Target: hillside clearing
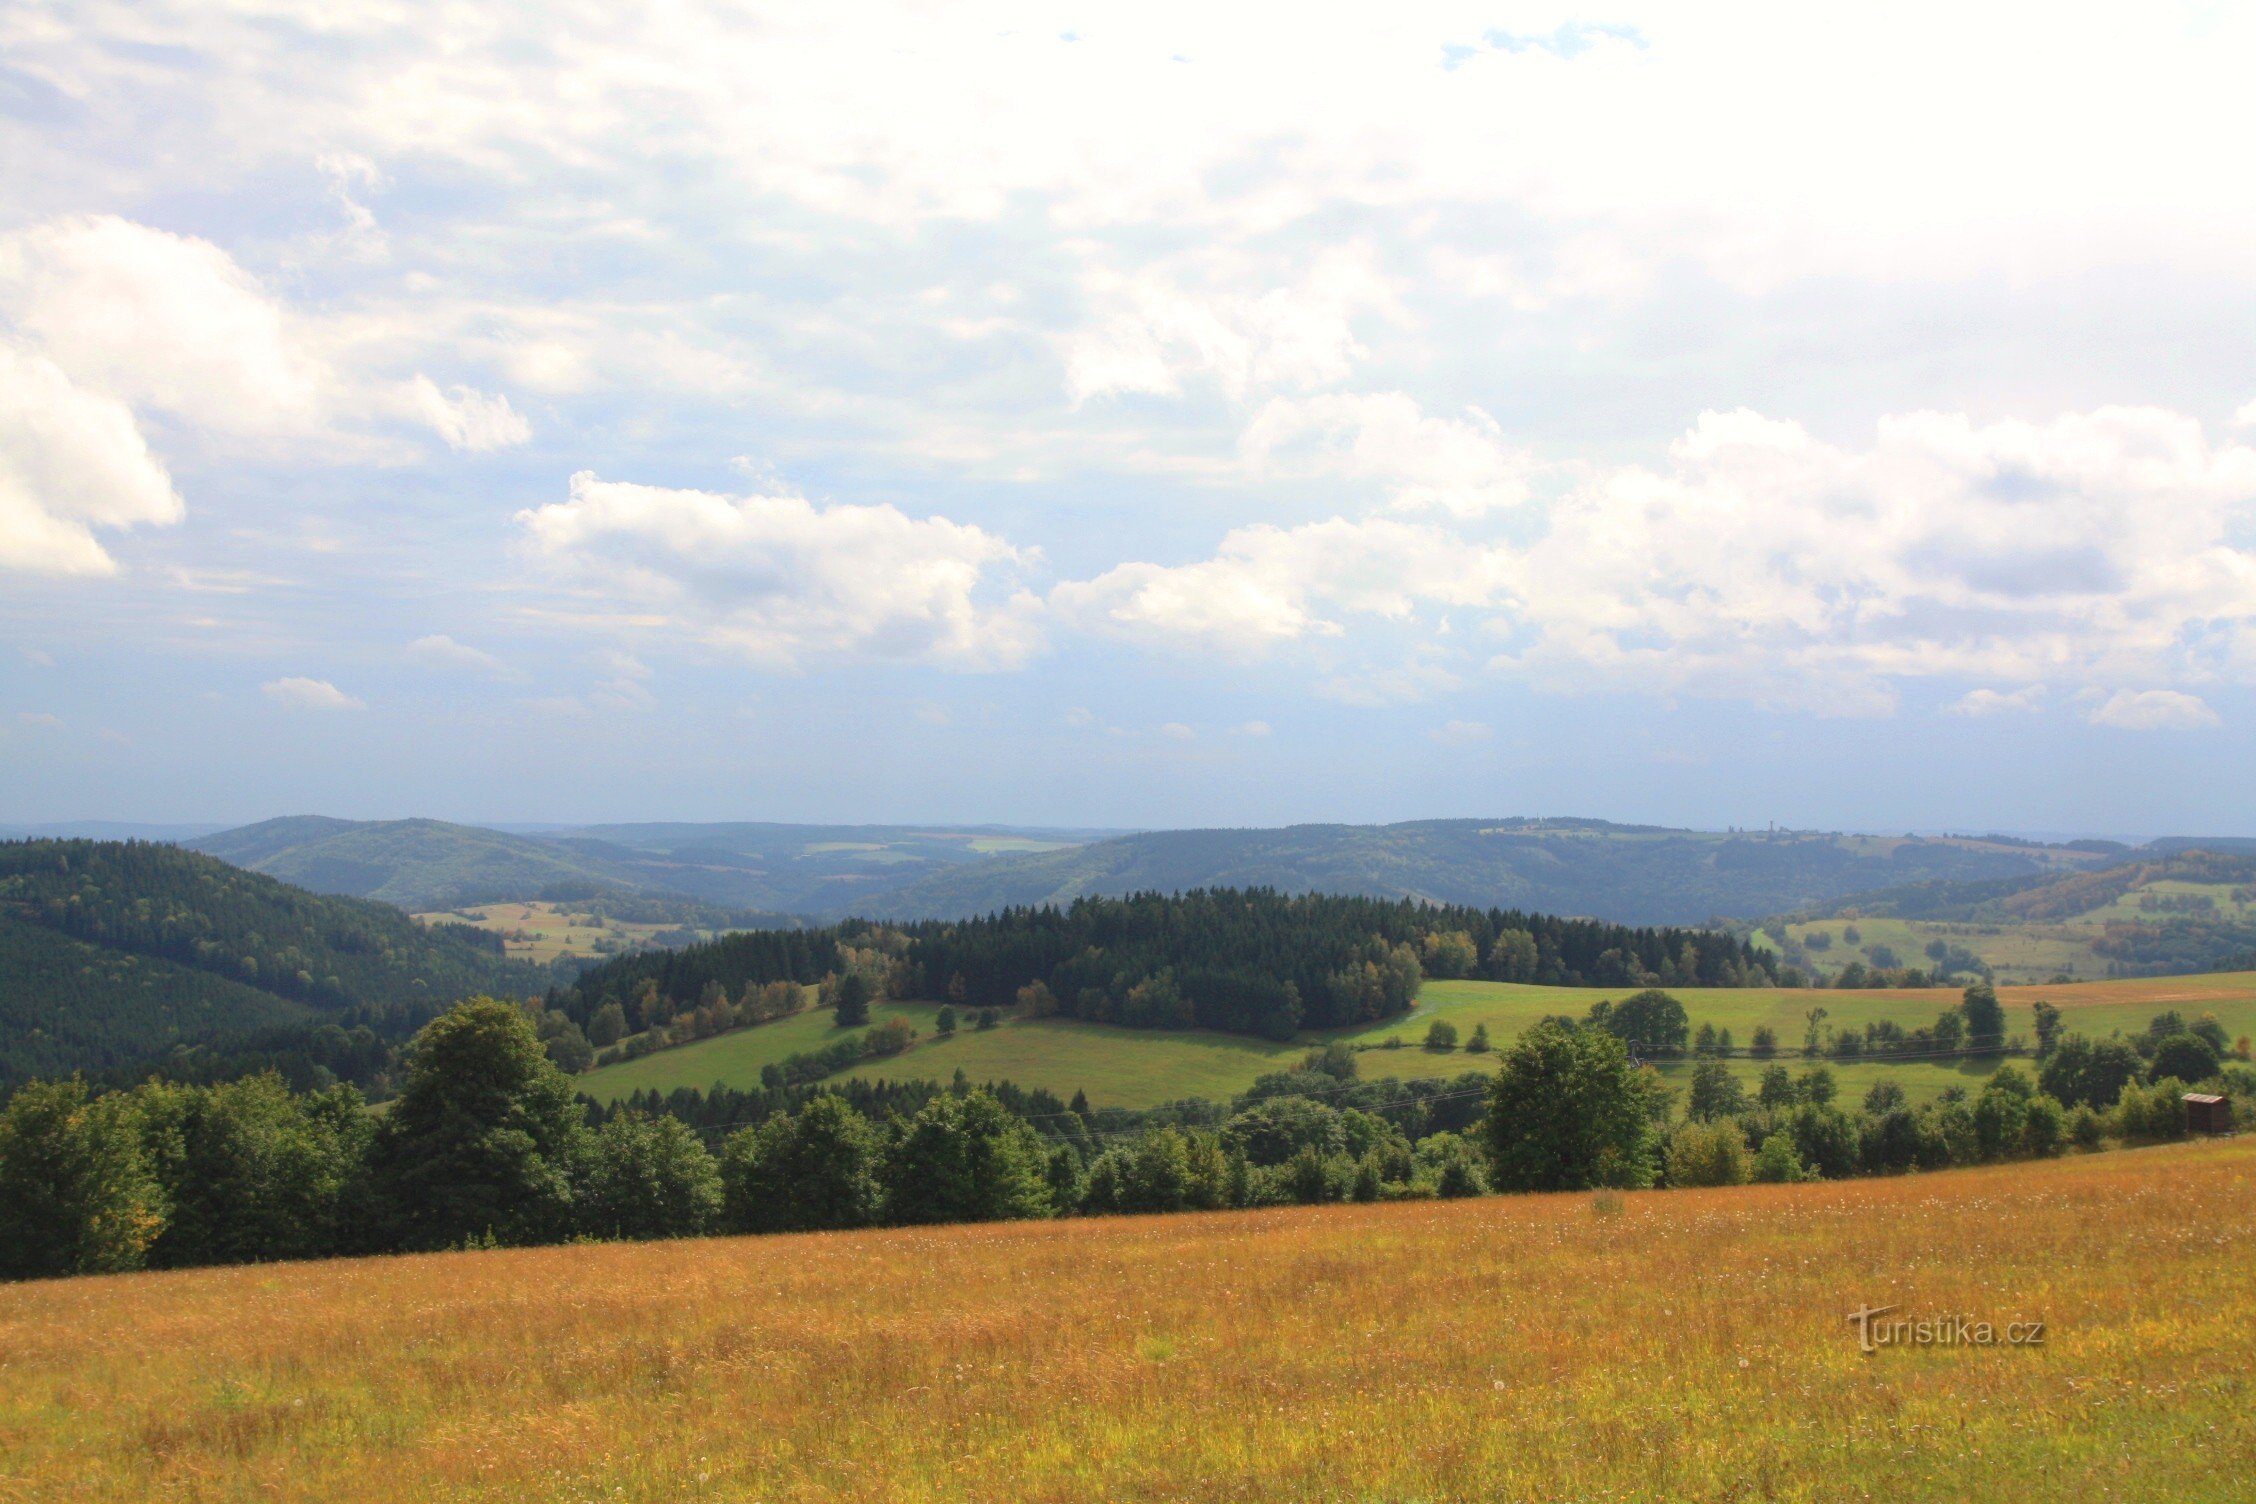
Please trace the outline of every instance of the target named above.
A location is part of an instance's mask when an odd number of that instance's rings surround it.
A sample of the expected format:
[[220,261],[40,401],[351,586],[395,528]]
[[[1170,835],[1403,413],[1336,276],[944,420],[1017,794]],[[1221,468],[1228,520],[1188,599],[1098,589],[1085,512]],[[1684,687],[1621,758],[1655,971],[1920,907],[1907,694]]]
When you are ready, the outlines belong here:
[[[968,1019],[953,1039],[936,1035],[937,1004],[880,1003],[872,1020],[901,1017],[919,1031],[919,1042],[901,1055],[865,1062],[843,1074],[875,1080],[949,1080],[959,1068],[974,1082],[1007,1080],[1067,1097],[1084,1090],[1093,1105],[1140,1108],[1193,1095],[1221,1099],[1246,1089],[1263,1073],[1290,1068],[1310,1044],[1334,1038],[1370,1045],[1400,1037],[1405,1047],[1362,1051],[1361,1071],[1368,1076],[1431,1077],[1493,1067],[1495,1056],[1429,1052],[1416,1046],[1433,1020],[1448,1019],[1464,1037],[1483,1024],[1500,1047],[1548,1014],[1580,1016],[1600,997],[1622,997],[1628,989],[1577,989],[1469,981],[1429,981],[1410,1014],[1361,1029],[1305,1037],[1291,1045],[1214,1032],[1128,1029],[1068,1019],[1006,1020],[994,1030],[974,1031]],[[2044,999],[2063,1009],[2068,1029],[2095,1035],[2142,1029],[2157,1012],[2175,1008],[2191,1020],[2214,1011],[2232,1037],[2256,1033],[2256,972],[2001,989],[2010,1034],[2033,1034],[2033,1001]],[[1807,1011],[1824,1007],[1829,1028],[1886,1019],[1910,1026],[1927,1024],[1959,999],[1955,988],[1852,992],[1763,988],[1679,990],[1692,1022],[1730,1028],[1742,1048],[1761,1024],[1778,1032],[1781,1062],[1798,1071]],[[839,1037],[825,1011],[755,1026],[591,1072],[579,1079],[582,1092],[607,1102],[639,1090],[759,1085],[761,1068]],[[1896,1082],[1914,1103],[1929,1100],[1950,1085],[1973,1085],[1989,1073],[1989,1062],[1864,1061],[1832,1065],[1844,1096],[1854,1098],[1879,1079]],[[1751,1083],[1763,1063],[1735,1058],[1732,1070]]]
[[[1585,1195],[459,1254],[88,1279],[0,1288],[0,1457],[24,1498],[738,1500],[1718,1499],[1905,1499],[1992,1497],[2240,1499],[2256,1455],[2244,1292],[2256,1230],[2256,1139],[2242,1139],[1883,1181],[1627,1194],[1614,1215]],[[1998,1323],[2043,1320],[2043,1345],[1859,1349],[1846,1315],[1861,1306]]]

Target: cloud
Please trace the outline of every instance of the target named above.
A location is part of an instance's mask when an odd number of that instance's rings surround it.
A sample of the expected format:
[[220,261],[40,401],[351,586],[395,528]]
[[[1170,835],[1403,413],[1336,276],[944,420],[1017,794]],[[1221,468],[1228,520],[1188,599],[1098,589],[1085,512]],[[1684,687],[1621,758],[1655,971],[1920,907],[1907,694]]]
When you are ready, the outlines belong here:
[[463,644],[444,634],[432,634],[413,640],[406,649],[410,655],[424,661],[443,666],[474,670],[500,677],[509,675],[511,671],[501,660],[479,649]]
[[56,729],[61,727],[63,723],[60,717],[50,713],[38,712],[20,712],[17,718],[21,724],[37,729]]
[[327,681],[302,677],[286,677],[261,684],[262,693],[278,703],[296,708],[321,711],[365,710],[365,702],[345,694]]
[[1268,722],[1256,719],[1244,722],[1235,729],[1237,735],[1255,738],[1264,738],[1272,735],[1272,728]]
[[0,568],[64,575],[106,575],[116,573],[116,562],[96,538],[94,530],[175,523],[184,515],[183,504],[164,467],[151,455],[127,408],[115,399],[82,389],[51,360],[0,341]]
[[1249,291],[1239,286],[1192,293],[1168,270],[1148,270],[1124,277],[1108,273],[1092,274],[1087,291],[1100,314],[1066,341],[1066,386],[1075,406],[1097,396],[1122,393],[1177,394],[1189,377],[1208,376],[1231,398],[1270,388],[1308,389],[1343,379],[1363,352],[1352,325],[1360,312],[1394,307],[1393,293],[1366,250],[1346,249],[1324,253],[1299,284]]
[[733,496],[613,482],[584,471],[572,478],[569,500],[518,513],[533,555],[567,578],[656,607],[691,635],[778,670],[828,658],[915,662],[962,670],[1004,669],[1021,665],[1041,647],[1040,603],[1027,593],[1009,591],[1002,578],[1030,558],[991,533],[938,516],[914,520],[891,506],[817,506],[798,496]]
[[2236,413],[2234,420],[2236,426],[2247,427],[2256,426],[2256,399],[2252,399],[2241,407]]
[[1451,720],[1427,733],[1432,740],[1447,746],[1463,746],[1491,740],[1493,733],[1492,729],[1484,723],[1467,720]]
[[2155,409],[2108,408],[2038,424],[1923,412],[1882,419],[1870,448],[1846,451],[1755,412],[1707,413],[1672,448],[1667,468],[1624,467],[1601,473],[1551,507],[1542,535],[1496,556],[1504,587],[1498,622],[1522,637],[1496,664],[1557,688],[1606,687],[1695,692],[1838,713],[1886,712],[1901,679],[1959,676],[2022,684],[2212,673],[2256,643],[2256,554],[2237,544],[2256,493],[2256,449],[2210,446],[2195,420]]
[[2043,685],[2029,685],[2010,692],[1981,688],[1970,691],[1946,709],[1948,713],[1971,717],[1983,717],[2007,713],[2026,713],[2038,710],[2045,692]]
[[1180,722],[1168,722],[1160,726],[1159,731],[1162,736],[1174,740],[1187,741],[1196,739],[1198,733],[1190,726]]
[[2220,725],[2220,718],[2206,702],[2192,694],[2167,690],[2118,690],[2096,705],[2087,718],[2095,725],[2140,731],[2204,729]]
[[1424,657],[1393,666],[1363,669],[1333,674],[1316,683],[1317,694],[1341,703],[1372,708],[1418,703],[1462,687],[1461,676],[1440,663]]
[[54,361],[75,380],[132,406],[166,412],[214,433],[253,438],[318,433],[332,374],[307,337],[274,299],[218,245],[109,216],[63,218],[0,236],[0,306],[23,339]]
[[1491,596],[1480,557],[1441,529],[1383,518],[1356,520],[1337,518],[1286,529],[1263,523],[1228,532],[1210,560],[1170,566],[1131,561],[1089,580],[1064,582],[1051,590],[1048,600],[1061,619],[1087,629],[1149,642],[1251,659],[1294,639],[1344,636],[1344,618],[1361,615],[1398,621],[1410,617],[1422,602],[1479,603]]
[[528,421],[513,409],[505,395],[484,393],[462,384],[442,390],[425,375],[418,374],[411,385],[414,410],[454,449],[481,452],[524,444],[532,437]]
[[1402,511],[1440,510],[1463,519],[1518,506],[1528,498],[1532,457],[1504,442],[1495,420],[1479,408],[1468,408],[1464,419],[1429,418],[1407,394],[1396,392],[1365,395],[1324,395],[1302,399],[1274,398],[1257,414],[1240,439],[1240,456],[1253,470],[1379,479],[1391,485],[1391,506]]

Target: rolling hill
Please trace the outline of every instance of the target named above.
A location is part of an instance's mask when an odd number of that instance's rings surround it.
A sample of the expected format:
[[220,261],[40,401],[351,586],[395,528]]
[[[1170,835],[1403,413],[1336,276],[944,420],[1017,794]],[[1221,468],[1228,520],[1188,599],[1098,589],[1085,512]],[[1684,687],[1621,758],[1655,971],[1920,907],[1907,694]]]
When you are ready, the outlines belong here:
[[175,846],[141,842],[33,841],[0,843],[0,1079],[122,1066],[186,1043],[223,1042],[288,1026],[350,1020],[407,1028],[459,997],[479,992],[531,994],[548,986],[550,971],[504,958],[498,945],[460,927],[423,927],[388,905],[315,894]]
[[796,923],[794,915],[864,908],[871,897],[943,868],[1001,860],[1004,853],[1044,853],[1111,832],[1055,831],[999,827],[814,826],[750,823],[609,825],[513,833],[434,820],[355,821],[299,815],[189,839],[192,848],[317,891],[377,899],[416,911],[548,898],[579,900],[606,893],[678,896],[734,910],[734,927],[782,927]]
[[1936,880],[1995,880],[2090,869],[2117,860],[2115,850],[1982,838],[1899,838],[1790,832],[1712,833],[1586,820],[1429,820],[1384,826],[1310,825],[1276,829],[1155,832],[936,872],[877,897],[865,913],[893,919],[954,918],[1020,905],[1068,903],[1076,897],[1212,887],[1273,887],[1287,891],[1366,895],[1582,915],[1630,924],[1697,924],[1716,917],[1751,919],[1804,908],[1868,890]]
[[2128,859],[2094,871],[2045,874],[1988,882],[1944,882],[1886,889],[1765,924],[1760,937],[1792,963],[1818,975],[1838,976],[1850,963],[1924,965],[1944,951],[1980,959],[2000,981],[2179,974],[2256,965],[2256,852],[2204,849],[2173,841],[2141,848]]

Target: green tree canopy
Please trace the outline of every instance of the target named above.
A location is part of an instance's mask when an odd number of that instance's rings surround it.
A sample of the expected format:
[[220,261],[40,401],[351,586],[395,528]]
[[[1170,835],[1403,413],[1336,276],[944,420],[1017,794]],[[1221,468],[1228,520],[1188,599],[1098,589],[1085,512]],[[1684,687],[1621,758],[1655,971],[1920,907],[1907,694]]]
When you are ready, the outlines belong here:
[[1495,1184],[1501,1189],[1529,1191],[1651,1186],[1656,1170],[1657,1136],[1653,1118],[1656,1085],[1650,1076],[1630,1063],[1624,1043],[1612,1033],[1546,1021],[1531,1029],[1506,1054],[1490,1095],[1486,1131]]
[[867,1226],[878,1219],[882,1206],[881,1172],[883,1147],[872,1123],[842,1098],[826,1091],[812,1098],[798,1114],[782,1114],[730,1138],[722,1159],[726,1203],[723,1226],[734,1232],[822,1230]]
[[143,1150],[130,1099],[119,1095],[92,1099],[83,1080],[28,1083],[16,1092],[0,1116],[0,1278],[37,1278],[138,1269],[163,1228],[166,1207]]
[[886,1158],[887,1204],[891,1220],[906,1224],[986,1221],[1047,1216],[1051,1210],[1046,1147],[1031,1127],[1011,1114],[990,1093],[975,1090],[961,1097],[949,1093],[935,1098],[908,1124]]
[[571,1081],[549,1062],[530,1020],[514,1005],[487,997],[464,1001],[426,1026],[411,1045],[406,1086],[379,1130],[372,1168],[378,1215],[395,1247],[440,1249],[489,1235],[505,1243],[534,1242],[564,1234],[572,1224],[572,1171],[584,1130]]

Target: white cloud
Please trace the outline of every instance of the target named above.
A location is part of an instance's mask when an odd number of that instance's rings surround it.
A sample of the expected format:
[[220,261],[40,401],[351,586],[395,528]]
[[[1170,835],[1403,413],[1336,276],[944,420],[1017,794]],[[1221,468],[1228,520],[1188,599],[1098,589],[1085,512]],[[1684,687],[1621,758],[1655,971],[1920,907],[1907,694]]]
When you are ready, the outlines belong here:
[[22,336],[79,382],[134,406],[168,412],[213,433],[254,437],[318,432],[331,372],[281,306],[219,246],[106,215],[59,219],[0,237],[0,306]]
[[2237,426],[2245,427],[2256,426],[2256,399],[2252,399],[2244,405],[2236,412],[2234,421]]
[[37,729],[56,729],[61,727],[63,723],[60,717],[50,713],[38,712],[19,712],[18,719],[21,724]]
[[1256,719],[1247,721],[1235,728],[1238,735],[1255,738],[1264,738],[1272,735],[1272,728],[1268,722]]
[[262,693],[276,702],[296,708],[322,711],[365,710],[364,702],[342,692],[328,681],[302,677],[286,677],[261,684]]
[[1482,557],[1439,528],[1382,518],[1353,521],[1335,518],[1285,530],[1265,523],[1233,530],[1223,538],[1213,559],[1181,565],[1124,563],[1091,580],[1062,583],[1050,592],[1049,603],[1065,620],[1088,629],[1248,658],[1295,639],[1344,636],[1343,616],[1363,615],[1399,621],[1410,617],[1421,602],[1479,603],[1491,595]]
[[58,574],[107,575],[118,568],[92,530],[177,523],[185,509],[164,467],[151,455],[127,408],[115,399],[84,390],[50,360],[0,341],[0,568]]
[[1159,729],[1161,735],[1169,739],[1187,741],[1196,739],[1198,733],[1190,726],[1180,722],[1163,723]]
[[527,420],[513,409],[505,395],[484,393],[462,384],[441,390],[436,383],[419,373],[411,384],[411,401],[419,417],[433,428],[453,449],[480,452],[520,445],[530,440],[531,431]]
[[817,506],[795,495],[738,497],[601,480],[586,471],[573,477],[569,500],[518,513],[533,553],[566,576],[651,605],[697,637],[775,669],[833,657],[907,661],[971,670],[1016,667],[1040,647],[1040,603],[1025,593],[1007,593],[998,578],[1029,559],[998,536],[939,517],[912,519],[891,506]]
[[1372,708],[1418,703],[1462,687],[1462,679],[1456,672],[1429,658],[1414,658],[1399,665],[1356,670],[1333,674],[1317,682],[1316,692],[1326,698],[1347,704]]
[[1490,740],[1493,735],[1492,728],[1481,722],[1466,720],[1451,720],[1429,731],[1429,738],[1444,745],[1457,746],[1473,744]]
[[2118,690],[2096,705],[2088,717],[2093,724],[2129,730],[2184,730],[2219,726],[2220,718],[2204,700],[2192,694],[2167,690]]
[[30,666],[43,668],[54,667],[55,661],[52,655],[43,650],[23,646],[18,651],[23,660]]
[[1400,392],[1363,395],[1323,395],[1302,399],[1274,398],[1257,414],[1240,439],[1240,457],[1255,470],[1380,479],[1390,484],[1392,506],[1403,511],[1440,510],[1462,519],[1517,506],[1528,498],[1532,458],[1503,441],[1497,422],[1479,408],[1469,408],[1464,419],[1429,418],[1409,395]]
[[1496,661],[1555,686],[1686,690],[1852,714],[1891,709],[1896,679],[1955,675],[2022,684],[2209,673],[2256,637],[2256,554],[2234,542],[2256,495],[2256,449],[2209,446],[2195,420],[2159,410],[2110,408],[2038,424],[1923,412],[1881,420],[1871,448],[1845,451],[1757,413],[1706,414],[1673,448],[1666,471],[1630,467],[1602,473],[1558,503],[1532,545],[1499,553],[1509,599],[1500,616],[1526,638]]
[[1979,687],[1967,693],[1947,708],[1948,713],[1972,717],[1983,717],[2000,714],[2033,712],[2039,709],[2045,692],[2043,685],[2029,685],[2010,692]]
[[1325,253],[1298,286],[1196,293],[1188,291],[1169,272],[1152,270],[1125,277],[1101,273],[1090,277],[1089,293],[1101,312],[1095,324],[1072,335],[1066,345],[1066,386],[1075,405],[1108,393],[1179,393],[1186,377],[1207,376],[1232,398],[1271,388],[1309,389],[1345,378],[1361,350],[1352,323],[1362,311],[1394,308],[1393,294],[1366,251],[1348,250]]
[[489,653],[459,642],[446,634],[432,634],[414,640],[407,647],[409,654],[424,661],[444,666],[475,670],[497,676],[506,676],[510,671],[504,663]]

